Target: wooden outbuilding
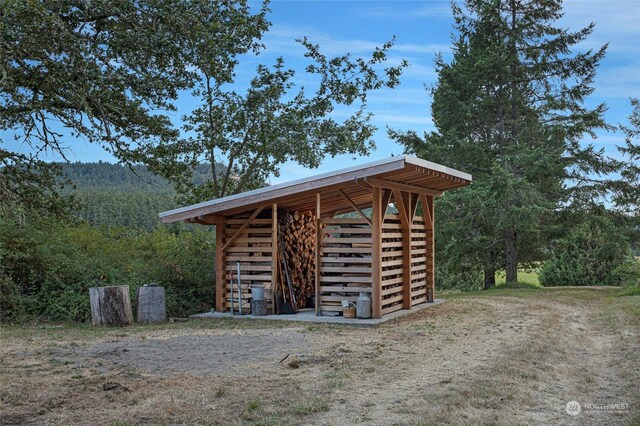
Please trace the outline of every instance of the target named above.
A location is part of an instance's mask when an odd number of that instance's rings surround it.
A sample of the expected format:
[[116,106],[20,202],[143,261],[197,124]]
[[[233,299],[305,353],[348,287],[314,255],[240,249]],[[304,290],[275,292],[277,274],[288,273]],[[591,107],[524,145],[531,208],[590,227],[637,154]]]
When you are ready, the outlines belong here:
[[354,301],[362,290],[371,294],[373,318],[423,303],[434,302],[434,234],[435,220],[434,199],[445,191],[470,185],[472,175],[415,157],[404,155],[209,201],[161,213],[162,223],[183,222],[215,226],[216,248],[215,310],[222,312],[230,310],[231,297],[230,290],[235,287],[235,273],[239,261],[244,308],[248,311],[252,285],[262,284],[276,306],[278,289],[282,289],[282,245],[297,245],[289,248],[292,278],[300,299],[307,301],[318,315],[342,312],[342,300]]

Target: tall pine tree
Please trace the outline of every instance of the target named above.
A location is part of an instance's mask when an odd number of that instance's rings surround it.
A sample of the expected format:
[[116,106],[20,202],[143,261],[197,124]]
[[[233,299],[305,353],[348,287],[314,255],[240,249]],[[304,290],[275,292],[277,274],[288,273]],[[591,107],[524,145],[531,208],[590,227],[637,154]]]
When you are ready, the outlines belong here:
[[391,136],[405,145],[408,151],[474,173],[474,185],[440,203],[446,208],[469,213],[448,216],[461,223],[448,229],[462,234],[445,236],[447,240],[471,238],[460,248],[449,247],[448,256],[476,258],[485,273],[485,287],[495,284],[495,270],[505,267],[507,282],[517,281],[517,263],[539,260],[545,239],[546,224],[553,219],[553,212],[568,205],[588,203],[607,192],[603,175],[615,170],[617,164],[583,140],[586,135],[595,136],[595,130],[608,127],[602,116],[606,109],[604,103],[589,109],[584,101],[594,90],[593,83],[597,68],[606,51],[606,45],[597,50],[575,53],[571,51],[592,33],[594,24],[575,32],[558,27],[557,22],[562,16],[562,2],[558,0],[466,0],[464,8],[454,5],[455,31],[452,62],[448,63],[439,56],[435,62],[439,80],[433,89],[432,115],[437,130],[421,137],[414,132],[390,132]]

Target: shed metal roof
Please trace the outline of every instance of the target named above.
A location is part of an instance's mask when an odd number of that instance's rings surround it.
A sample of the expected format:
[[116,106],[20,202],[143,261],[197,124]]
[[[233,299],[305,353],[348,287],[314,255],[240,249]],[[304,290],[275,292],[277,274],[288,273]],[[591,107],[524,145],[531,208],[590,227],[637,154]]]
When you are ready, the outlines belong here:
[[301,211],[315,209],[315,194],[320,192],[323,212],[349,210],[351,206],[339,189],[345,192],[358,207],[365,208],[371,205],[371,190],[367,179],[388,182],[400,185],[408,185],[430,191],[436,196],[445,191],[469,185],[473,179],[471,175],[451,168],[412,156],[402,155],[313,176],[297,180],[224,197],[160,213],[160,217],[163,223],[168,223],[187,220],[202,219],[209,217],[224,217],[249,211],[265,204],[278,203],[278,207]]

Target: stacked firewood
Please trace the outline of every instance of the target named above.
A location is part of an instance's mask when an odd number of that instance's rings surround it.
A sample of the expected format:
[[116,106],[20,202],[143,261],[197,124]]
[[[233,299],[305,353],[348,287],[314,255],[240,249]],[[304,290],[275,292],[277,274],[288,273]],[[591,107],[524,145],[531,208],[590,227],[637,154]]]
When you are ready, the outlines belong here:
[[303,308],[312,306],[311,301],[315,293],[314,283],[315,279],[315,256],[316,234],[315,226],[316,218],[310,214],[306,215],[296,212],[293,213],[285,212],[280,221],[280,230],[286,254],[287,265],[298,307]]

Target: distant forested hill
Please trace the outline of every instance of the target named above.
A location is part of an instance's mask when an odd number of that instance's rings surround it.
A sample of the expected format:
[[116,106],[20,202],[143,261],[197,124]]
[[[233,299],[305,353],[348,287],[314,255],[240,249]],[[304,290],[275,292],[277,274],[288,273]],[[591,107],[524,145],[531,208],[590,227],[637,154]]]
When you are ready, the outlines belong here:
[[[74,187],[69,187],[64,191],[73,196],[76,216],[95,226],[111,226],[118,225],[151,229],[159,225],[158,212],[178,207],[173,189],[168,181],[149,172],[145,166],[136,166],[133,171],[126,166],[102,162],[92,163],[83,163],[77,162],[61,164],[64,175],[72,181]],[[199,184],[209,179],[211,174],[210,165],[201,165],[194,172],[194,181]]]

